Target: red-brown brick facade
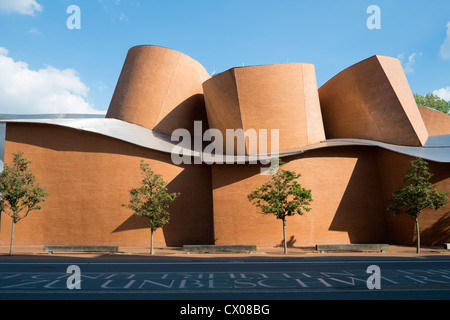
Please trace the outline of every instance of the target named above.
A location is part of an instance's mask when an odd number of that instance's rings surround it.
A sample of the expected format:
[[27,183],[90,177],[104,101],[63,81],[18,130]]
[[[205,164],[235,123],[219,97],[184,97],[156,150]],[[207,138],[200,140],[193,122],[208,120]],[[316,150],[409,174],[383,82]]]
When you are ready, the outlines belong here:
[[[320,88],[316,87],[314,66],[307,64],[292,64],[235,68],[211,78],[199,63],[177,51],[153,46],[139,46],[131,49],[127,58],[106,118],[115,119],[168,135],[175,129],[185,129],[194,136],[194,121],[202,121],[202,133],[210,127],[225,133],[226,129],[279,129],[280,152],[287,168],[301,173],[300,183],[313,192],[312,210],[303,216],[290,217],[287,221],[287,235],[289,243],[295,246],[311,246],[323,243],[376,243],[411,244],[415,239],[413,221],[407,217],[391,217],[385,212],[390,195],[401,184],[406,170],[416,151],[425,149],[428,138],[450,135],[450,116],[415,105],[409,86],[397,59],[375,56],[348,68]],[[261,164],[174,163],[170,153],[106,135],[46,121],[40,122],[25,121],[6,121],[5,162],[11,163],[13,153],[23,152],[39,182],[50,194],[41,211],[35,211],[17,225],[15,239],[16,246],[71,245],[112,245],[124,247],[148,247],[150,234],[145,220],[135,216],[123,205],[128,202],[129,190],[137,185],[140,179],[139,161],[144,160],[168,182],[169,191],[182,194],[170,207],[171,219],[169,224],[155,234],[155,246],[181,246],[185,244],[255,244],[261,246],[276,246],[282,243],[281,221],[261,214],[247,199],[247,194],[271,177],[261,174]],[[439,245],[450,241],[450,203],[437,211],[426,211],[421,215],[422,243],[426,245]],[[450,192],[450,158],[428,157],[428,162],[439,190]],[[11,220],[4,214],[1,219],[0,246],[9,246]],[[408,148],[409,152],[400,152],[384,145]],[[344,139],[361,139],[360,143],[350,143]],[[248,156],[249,151],[247,139],[244,150]]]

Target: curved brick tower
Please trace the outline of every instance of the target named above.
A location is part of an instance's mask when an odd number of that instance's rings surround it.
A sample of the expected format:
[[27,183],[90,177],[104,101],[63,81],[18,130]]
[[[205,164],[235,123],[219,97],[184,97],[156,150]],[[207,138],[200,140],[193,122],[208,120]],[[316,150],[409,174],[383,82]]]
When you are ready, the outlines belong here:
[[[320,142],[325,140],[314,66],[310,64],[295,63],[291,64],[268,65],[233,68],[214,77],[204,83],[205,98],[209,124],[211,128],[219,129],[225,138],[225,129],[257,130],[266,129],[270,133],[271,129],[279,129],[279,151],[287,150]],[[247,154],[251,154],[247,141],[244,149]],[[224,145],[232,143],[234,141],[225,141]],[[266,148],[270,149],[270,142]]]
[[354,138],[378,141],[397,145],[418,147],[424,145],[428,138],[428,133],[421,115],[399,60],[391,57],[377,55],[360,62],[346,69],[331,79],[319,89],[320,100],[327,139],[344,138]]
[[188,56],[175,50],[157,46],[136,46],[129,50],[107,113],[105,118],[113,118],[136,124],[169,135],[176,129],[183,128],[188,129],[193,135],[193,125],[196,120],[206,122],[202,83],[211,77],[202,65]]

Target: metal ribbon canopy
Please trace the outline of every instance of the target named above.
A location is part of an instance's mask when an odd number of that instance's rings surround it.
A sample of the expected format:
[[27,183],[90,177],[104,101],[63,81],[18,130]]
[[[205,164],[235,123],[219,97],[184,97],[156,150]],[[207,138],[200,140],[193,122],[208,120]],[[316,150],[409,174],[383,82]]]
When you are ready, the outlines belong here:
[[[181,152],[185,156],[200,157],[205,160],[220,160],[226,163],[233,161],[238,162],[254,160],[262,160],[274,158],[274,154],[262,155],[237,155],[215,154],[213,158],[201,150],[195,150],[188,148],[181,148],[177,141],[172,141],[171,136],[117,119],[106,118],[102,115],[79,115],[56,114],[52,115],[0,115],[0,150],[3,159],[5,132],[5,123],[28,123],[60,126],[82,131],[98,134],[157,151],[172,154],[177,146],[177,153]],[[300,154],[308,151],[322,148],[346,146],[364,146],[379,147],[391,151],[413,157],[419,157],[426,160],[444,163],[450,163],[450,135],[442,135],[438,136],[430,136],[428,140],[423,147],[413,147],[394,145],[376,141],[360,139],[330,139],[314,144],[280,152],[276,156],[281,158]]]

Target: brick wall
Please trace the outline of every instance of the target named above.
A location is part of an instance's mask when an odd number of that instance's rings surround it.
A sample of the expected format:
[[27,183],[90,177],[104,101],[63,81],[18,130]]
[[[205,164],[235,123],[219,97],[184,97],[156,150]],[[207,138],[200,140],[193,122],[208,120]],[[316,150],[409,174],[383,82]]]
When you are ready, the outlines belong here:
[[[302,155],[285,158],[286,168],[303,174],[299,181],[303,187],[312,190],[312,210],[304,216],[287,217],[287,238],[296,246],[310,246],[322,243],[346,243],[385,242],[387,239],[381,189],[377,165],[376,148],[360,147],[345,147],[321,149],[307,152]],[[247,196],[253,189],[261,185],[270,178],[259,174],[260,165],[213,165],[214,220],[215,238],[218,244],[241,244],[280,245],[282,241],[282,222],[274,217],[261,214],[259,209],[249,203]]]
[[[399,154],[390,151],[379,149],[379,159],[385,207],[387,208],[388,202],[396,188],[403,186],[403,180],[406,174],[406,169],[410,167],[410,163],[414,158]],[[450,242],[450,204],[447,205],[438,210],[427,210],[422,213],[419,218],[419,223],[421,231],[421,241],[423,245],[441,245],[446,242]],[[406,215],[400,215],[393,217],[388,216],[387,223],[389,237],[389,241],[394,244],[412,244],[416,241],[414,220]],[[429,164],[430,172],[434,174],[431,182],[437,185],[438,191],[445,192],[450,192],[450,164],[427,161]]]
[[[150,150],[96,134],[50,125],[20,124],[8,124],[6,133],[5,162],[11,164],[13,152],[24,151],[24,157],[32,161],[31,168],[38,181],[50,194],[41,211],[35,211],[16,225],[15,245],[110,245],[147,247],[150,243],[150,234],[146,220],[133,215],[132,211],[121,206],[128,203],[130,189],[137,186],[141,178],[139,164],[142,159],[147,161],[155,172],[160,173],[167,182],[170,192],[180,192],[181,196],[170,206],[171,219],[169,224],[155,233],[155,246],[176,246],[186,244],[212,243],[212,208],[210,167],[197,165],[176,166],[171,163],[170,155]],[[2,215],[0,245],[9,245],[10,238],[11,220],[8,216]]]

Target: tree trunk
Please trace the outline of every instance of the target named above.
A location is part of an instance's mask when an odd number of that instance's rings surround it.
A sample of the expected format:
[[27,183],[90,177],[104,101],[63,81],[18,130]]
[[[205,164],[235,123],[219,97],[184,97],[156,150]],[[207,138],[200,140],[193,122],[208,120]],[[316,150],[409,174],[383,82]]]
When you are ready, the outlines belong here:
[[152,255],[154,254],[153,245],[153,236],[154,232],[152,228],[151,231],[151,243],[150,254]]
[[16,224],[13,220],[11,234],[10,248],[10,252],[9,255],[13,255],[13,251],[14,239],[15,224]]
[[285,225],[286,227],[285,219],[281,220],[283,221],[283,230],[284,246],[284,253],[286,256],[287,252],[287,248],[286,235]]
[[420,232],[418,218],[417,216],[415,219],[416,226],[417,240],[417,247],[416,251],[419,255],[420,251]]

